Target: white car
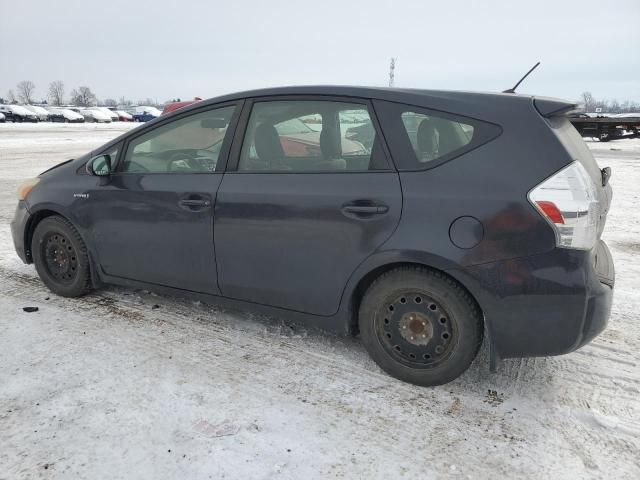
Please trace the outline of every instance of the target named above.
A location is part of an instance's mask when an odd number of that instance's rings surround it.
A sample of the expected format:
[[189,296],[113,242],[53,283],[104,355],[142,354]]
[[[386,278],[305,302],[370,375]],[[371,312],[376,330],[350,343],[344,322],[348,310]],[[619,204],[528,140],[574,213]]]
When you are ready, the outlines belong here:
[[49,112],[44,108],[40,106],[30,105],[24,105],[24,108],[34,113],[38,117],[39,121],[48,121],[49,119]]
[[84,116],[77,112],[66,108],[49,108],[50,117],[52,122],[78,123],[82,123],[85,121]]
[[112,122],[115,122],[119,120],[119,116],[113,111],[106,107],[95,107],[95,109],[100,111],[111,118]]
[[90,108],[88,109],[82,109],[79,113],[84,117],[86,122],[107,123],[111,123],[112,121],[111,116],[106,114],[97,108]]
[[38,122],[38,116],[33,112],[19,105],[0,105],[0,112],[4,113],[6,121],[19,122]]

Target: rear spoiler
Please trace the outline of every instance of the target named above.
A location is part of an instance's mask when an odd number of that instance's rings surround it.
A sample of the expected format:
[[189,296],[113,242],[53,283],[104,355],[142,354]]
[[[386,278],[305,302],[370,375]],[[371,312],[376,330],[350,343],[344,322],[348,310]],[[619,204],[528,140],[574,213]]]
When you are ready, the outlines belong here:
[[533,101],[534,106],[539,113],[544,117],[548,117],[566,115],[577,108],[577,104],[565,100],[541,97],[535,97]]

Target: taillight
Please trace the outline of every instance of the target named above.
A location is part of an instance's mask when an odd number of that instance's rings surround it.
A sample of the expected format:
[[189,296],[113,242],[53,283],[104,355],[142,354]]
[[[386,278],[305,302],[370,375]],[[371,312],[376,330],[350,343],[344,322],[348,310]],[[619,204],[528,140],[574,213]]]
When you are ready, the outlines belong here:
[[597,188],[585,168],[578,162],[574,162],[548,178],[529,193],[529,200],[553,227],[556,234],[557,247],[590,250],[595,244],[597,239],[601,208]]

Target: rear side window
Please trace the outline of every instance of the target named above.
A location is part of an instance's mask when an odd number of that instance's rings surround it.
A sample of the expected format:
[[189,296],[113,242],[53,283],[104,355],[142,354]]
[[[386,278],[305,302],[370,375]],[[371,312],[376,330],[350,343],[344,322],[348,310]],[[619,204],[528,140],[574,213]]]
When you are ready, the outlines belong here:
[[401,114],[403,124],[412,146],[418,163],[425,163],[433,161],[468,145],[473,137],[474,127],[471,125],[438,117],[433,115],[408,111]]
[[393,158],[399,170],[422,170],[434,167],[466,152],[498,136],[502,132],[499,126],[473,119],[406,105],[380,101],[375,103],[386,138],[391,148]]

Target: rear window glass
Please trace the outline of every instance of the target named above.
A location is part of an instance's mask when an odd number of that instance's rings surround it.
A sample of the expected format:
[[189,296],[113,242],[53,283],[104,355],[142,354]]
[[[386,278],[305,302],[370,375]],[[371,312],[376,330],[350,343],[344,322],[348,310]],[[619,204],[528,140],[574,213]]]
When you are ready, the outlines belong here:
[[385,135],[392,151],[392,155],[399,170],[421,170],[431,168],[462,154],[497,137],[502,132],[499,126],[478,120],[442,112],[389,102],[377,101],[375,106],[384,130],[389,135]]

